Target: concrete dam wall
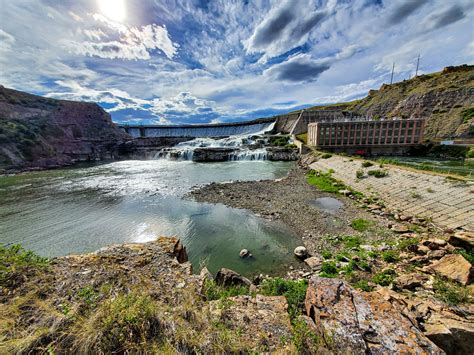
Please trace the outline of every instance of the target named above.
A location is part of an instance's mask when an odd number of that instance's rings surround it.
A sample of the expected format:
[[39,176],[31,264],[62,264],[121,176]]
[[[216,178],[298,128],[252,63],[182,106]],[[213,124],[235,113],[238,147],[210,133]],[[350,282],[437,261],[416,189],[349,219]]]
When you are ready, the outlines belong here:
[[194,125],[152,126],[136,125],[138,126],[126,125],[119,125],[120,128],[135,138],[162,137],[223,137],[237,135],[241,135],[266,132],[267,131],[273,131],[275,124],[275,118],[270,118],[246,122],[238,123],[211,124],[201,125]]

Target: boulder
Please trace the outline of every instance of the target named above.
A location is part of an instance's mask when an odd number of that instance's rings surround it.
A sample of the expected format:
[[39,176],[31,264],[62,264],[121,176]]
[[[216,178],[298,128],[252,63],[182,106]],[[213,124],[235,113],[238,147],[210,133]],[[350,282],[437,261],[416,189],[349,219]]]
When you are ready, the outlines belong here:
[[429,251],[430,253],[430,248],[424,245],[419,245],[421,246],[418,246],[416,252],[418,253],[416,254],[422,255],[426,255]]
[[465,259],[462,255],[458,254],[451,254],[445,256],[430,266],[430,269],[440,275],[449,279],[453,281],[457,281],[463,285],[467,285],[471,281],[473,273],[473,269],[471,263]]
[[305,258],[308,254],[306,247],[302,246],[299,246],[294,249],[294,255],[299,258]]
[[239,254],[240,258],[252,257],[251,256],[253,255],[249,252],[250,251],[246,249],[242,249]]
[[429,317],[424,324],[426,336],[440,347],[448,354],[474,354],[474,319],[467,317],[468,318],[461,317],[448,310],[442,310],[437,312],[431,311]]
[[455,246],[461,247],[467,249],[473,248],[474,246],[474,232],[462,231],[464,232],[458,232],[449,238],[449,243],[450,243]]
[[327,342],[332,342],[339,353],[363,353],[382,354],[387,353],[438,354],[442,353],[440,349],[424,335],[418,328],[414,327],[411,321],[400,313],[399,309],[388,301],[380,294],[376,292],[359,292],[340,279],[323,278],[314,276],[310,280],[306,295],[305,306],[307,315],[312,318],[317,326],[321,327],[321,337]]
[[394,286],[398,289],[404,289],[413,290],[417,288],[422,286],[427,280],[428,282],[428,277],[424,275],[415,273],[410,274],[402,275],[396,278],[394,282]]
[[232,270],[225,268],[221,268],[216,275],[215,280],[216,283],[221,286],[249,286],[252,284],[250,280]]
[[439,259],[443,257],[446,253],[446,251],[441,249],[439,250],[432,250],[428,252],[427,256],[431,259]]
[[410,230],[407,226],[403,225],[395,225],[391,227],[391,230],[395,232],[396,233],[401,233],[399,234],[410,232]]
[[178,238],[171,237],[158,237],[158,241],[162,246],[165,251],[172,256],[176,257],[177,261],[180,263],[184,263],[188,261],[188,256],[186,250],[186,248]]
[[323,261],[322,259],[316,256],[314,256],[304,260],[305,264],[313,270],[320,269],[321,265]]

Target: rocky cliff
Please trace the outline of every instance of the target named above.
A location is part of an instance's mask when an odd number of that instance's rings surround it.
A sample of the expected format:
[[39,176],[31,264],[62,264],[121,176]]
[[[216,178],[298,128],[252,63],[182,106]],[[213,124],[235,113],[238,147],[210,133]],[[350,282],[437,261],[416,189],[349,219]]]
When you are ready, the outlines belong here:
[[371,116],[376,119],[381,117],[422,118],[427,119],[425,138],[430,139],[437,139],[451,137],[459,137],[474,136],[474,65],[463,65],[454,67],[446,67],[443,71],[419,76],[390,85],[385,84],[378,90],[371,90],[365,98],[351,102],[329,106],[320,106],[311,108],[308,110],[319,110],[338,107],[354,114]]
[[44,168],[68,165],[78,161],[85,161],[111,159],[117,156],[119,145],[130,138],[114,125],[109,114],[96,104],[92,103],[57,100],[38,96],[10,89],[0,86],[0,169],[14,169]]

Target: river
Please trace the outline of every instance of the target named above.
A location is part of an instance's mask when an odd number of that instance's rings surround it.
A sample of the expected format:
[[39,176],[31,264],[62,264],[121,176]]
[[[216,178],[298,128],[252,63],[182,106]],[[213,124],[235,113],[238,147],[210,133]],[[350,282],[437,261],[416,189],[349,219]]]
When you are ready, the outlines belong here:
[[[162,159],[144,161],[130,160],[97,165],[30,173],[0,177],[0,241],[7,245],[18,243],[44,256],[59,256],[77,253],[90,252],[111,244],[130,242],[148,242],[159,236],[178,236],[188,249],[189,257],[195,271],[205,264],[214,273],[221,267],[227,267],[249,276],[259,273],[276,273],[284,271],[295,262],[291,251],[301,242],[284,226],[259,218],[244,210],[229,208],[223,205],[199,203],[182,198],[195,185],[236,180],[274,179],[284,177],[294,163],[261,161],[232,161],[217,163],[197,163],[190,161],[173,161]],[[251,259],[239,259],[239,251],[243,248],[249,249],[255,256]]]

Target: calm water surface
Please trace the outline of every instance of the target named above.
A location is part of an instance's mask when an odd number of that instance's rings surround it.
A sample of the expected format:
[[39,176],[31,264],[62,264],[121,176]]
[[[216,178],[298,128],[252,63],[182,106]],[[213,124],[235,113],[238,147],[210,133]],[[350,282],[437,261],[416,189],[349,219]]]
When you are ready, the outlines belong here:
[[[25,247],[45,256],[57,256],[94,251],[104,246],[117,243],[150,241],[161,235],[180,237],[188,249],[188,253],[194,268],[198,272],[200,262],[206,263],[211,271],[215,272],[221,267],[227,267],[247,275],[284,270],[295,261],[291,252],[300,241],[284,226],[255,217],[247,211],[229,208],[223,205],[215,205],[183,200],[182,196],[195,185],[234,180],[253,180],[285,177],[293,163],[261,161],[248,161],[213,163],[197,163],[186,161],[151,160],[147,161],[122,161],[98,166],[31,173],[14,176],[0,177],[0,242],[7,244],[20,243]],[[238,255],[242,248],[248,248],[254,256],[254,260],[241,260]]]

